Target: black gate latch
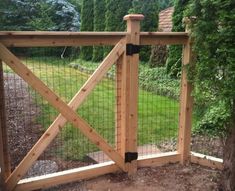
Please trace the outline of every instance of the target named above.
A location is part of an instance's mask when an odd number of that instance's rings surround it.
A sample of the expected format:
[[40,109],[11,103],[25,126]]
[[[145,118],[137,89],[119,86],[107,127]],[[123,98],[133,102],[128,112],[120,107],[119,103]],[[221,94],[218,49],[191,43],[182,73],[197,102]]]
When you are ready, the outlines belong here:
[[130,56],[134,54],[136,54],[140,52],[140,45],[128,44],[126,44],[126,55]]
[[136,152],[126,152],[125,155],[125,163],[129,163],[134,160],[137,160],[138,156],[138,153]]

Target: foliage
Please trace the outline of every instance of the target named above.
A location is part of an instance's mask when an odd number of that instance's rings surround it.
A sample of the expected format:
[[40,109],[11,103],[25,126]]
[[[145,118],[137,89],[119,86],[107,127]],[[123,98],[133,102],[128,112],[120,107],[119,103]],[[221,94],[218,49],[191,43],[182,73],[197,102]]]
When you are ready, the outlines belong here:
[[[172,45],[171,47],[170,45],[169,51],[168,58],[166,63],[168,72],[171,76],[176,77],[180,74],[181,70],[181,64],[182,50],[182,46],[178,45]],[[182,32],[186,29],[184,29],[182,21],[184,12],[189,1],[190,0],[175,0],[174,5],[174,11],[172,20],[173,24],[172,32]]]
[[158,1],[156,0],[149,0],[147,4],[145,1],[146,0],[133,0],[132,3],[132,7],[129,11],[129,13],[143,14],[145,17],[143,21],[141,23],[141,31],[156,31],[158,24],[158,10],[159,12]]
[[[105,27],[105,21],[104,23],[105,13],[106,7],[105,0],[95,0],[94,3],[94,31],[104,31]],[[92,60],[95,62],[101,61],[103,58],[103,53],[104,55],[103,49],[104,48],[100,46],[98,47],[94,47],[93,52],[93,56]]]
[[173,0],[158,0],[159,8],[161,10],[163,10],[171,6],[173,6]]
[[153,92],[159,95],[161,95],[178,100],[179,99],[180,85],[180,81],[176,79],[173,79],[167,74],[166,69],[165,67],[150,68],[147,66],[142,64],[141,66],[140,64],[139,77],[139,84],[142,89]]
[[106,18],[105,23],[106,25],[105,30],[108,31],[122,31],[126,30],[126,22],[123,21],[123,17],[128,14],[128,10],[130,9],[132,0],[106,0]]
[[165,45],[155,45],[157,46],[152,46],[151,51],[150,59],[149,62],[149,66],[152,68],[162,66],[164,66],[166,62],[167,58],[167,46]]
[[[180,87],[180,80],[176,79],[172,79],[167,73],[165,67],[151,68],[145,63],[141,62],[139,66],[139,86],[144,90],[151,92],[155,94],[164,96],[177,100],[179,99]],[[85,71],[87,73],[93,73],[98,66],[100,64],[78,59],[75,60],[69,64],[69,66],[79,70],[81,71]],[[111,79],[115,79],[115,68],[112,68],[108,73],[107,77]]]
[[74,5],[65,0],[47,0],[48,4],[54,8],[51,8],[52,12],[52,19],[55,24],[56,22],[56,26],[53,27],[52,30],[60,31],[64,30],[65,31],[77,31],[79,30],[78,26],[80,26],[80,23],[79,18],[80,20],[79,14],[76,10]]
[[1,30],[32,30],[28,23],[31,19],[31,16],[34,15],[36,10],[34,9],[34,5],[29,1],[12,0],[6,4],[8,5],[4,7],[6,9],[2,10],[1,9],[2,15],[2,19],[3,21]]
[[[106,4],[105,23],[105,31],[125,31],[126,29],[126,23],[123,19],[124,16],[128,14],[128,10],[129,10],[132,4],[132,0],[106,0]],[[110,47],[106,47],[104,51],[104,56],[106,56],[109,52],[111,49]]]
[[[133,0],[132,3],[132,7],[129,11],[129,13],[135,13],[142,14],[146,17],[145,18],[142,22],[141,20],[141,31],[156,31],[158,26],[158,17],[159,13],[158,0],[149,0],[147,4],[145,0]],[[144,46],[146,47],[142,47],[140,53],[140,59],[145,62],[148,62],[150,58],[151,51],[151,47],[149,46]]]
[[[210,127],[216,129],[224,124],[225,125],[229,120],[228,116],[231,116],[234,105],[235,95],[235,90],[234,86],[235,82],[235,47],[234,43],[235,35],[235,2],[231,0],[222,1],[222,0],[213,1],[207,0],[205,1],[198,1],[190,3],[187,14],[196,16],[196,20],[192,24],[192,34],[194,41],[194,50],[198,58],[196,62],[194,70],[191,75],[195,88],[195,97],[197,98],[196,102],[199,106],[204,104],[206,109],[206,110],[210,112],[205,114],[204,119],[199,125],[203,123],[204,128]],[[213,118],[214,122],[213,123],[209,122],[205,125],[205,118],[208,120]],[[202,95],[207,95],[203,99]],[[217,104],[222,103],[224,104]]]
[[83,0],[68,0],[68,2],[75,6],[76,11],[79,13],[81,13],[82,1]]
[[204,108],[203,108],[196,106],[195,111],[196,121],[196,125],[193,130],[196,133],[202,134],[206,134],[210,136],[215,135],[213,136],[217,136],[219,135],[223,136],[226,130],[226,127],[230,116],[228,108],[225,102],[221,101],[219,101],[219,102],[213,105],[212,104],[208,105]]
[[45,0],[47,1],[39,0],[40,1],[32,0],[11,0],[1,8],[1,30],[52,30],[54,31],[79,30],[80,25],[79,18],[79,13],[75,9],[73,5],[64,0]]
[[[194,50],[198,58],[193,73],[193,79],[194,85],[197,89],[199,94],[207,90],[203,88],[210,87],[211,99],[209,101],[212,102],[215,107],[210,114],[212,115],[204,115],[211,121],[207,121],[204,131],[210,129],[214,129],[218,126],[224,126],[226,131],[227,138],[225,143],[224,152],[224,167],[222,180],[223,190],[227,190],[225,191],[235,190],[235,181],[234,183],[235,175],[235,152],[234,148],[235,138],[235,79],[235,46],[234,42],[235,36],[235,0],[206,0],[202,1],[192,1],[189,7],[188,14],[193,15],[195,19],[192,25],[192,34],[194,41]],[[218,103],[225,103],[225,110],[220,110]],[[204,99],[204,103],[208,101]],[[196,96],[199,95],[195,93]]]
[[40,3],[41,2],[38,2],[34,4],[34,6],[37,11],[33,16],[34,18],[28,22],[29,26],[30,26],[35,30],[44,30],[49,27],[52,30],[54,24],[52,20],[52,15],[50,14],[52,10],[52,8],[48,3],[44,2]]
[[[82,1],[81,18],[81,31],[93,31],[94,27],[94,22],[93,24],[94,16],[94,1],[92,0],[84,0]],[[93,49],[93,47],[82,47],[81,49],[80,56],[82,59],[87,60],[87,61],[92,59]]]

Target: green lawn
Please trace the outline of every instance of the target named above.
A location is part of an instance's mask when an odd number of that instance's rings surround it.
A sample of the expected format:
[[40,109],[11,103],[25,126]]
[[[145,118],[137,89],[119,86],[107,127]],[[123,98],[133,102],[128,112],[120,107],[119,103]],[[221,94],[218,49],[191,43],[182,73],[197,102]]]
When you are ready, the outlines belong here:
[[[177,136],[178,112],[178,102],[174,100],[145,91],[141,90],[140,89],[139,94],[138,116],[139,114],[138,125],[138,145],[149,144],[156,144],[163,140]],[[88,79],[89,75],[68,66],[70,62],[69,60],[49,57],[43,58],[30,58],[24,59],[24,63],[42,80],[61,97],[64,101],[69,102],[83,84]],[[96,129],[109,143],[113,145],[115,141],[115,85],[114,81],[105,78],[95,89],[88,98],[81,106],[78,110],[78,112],[82,117],[88,121],[90,125]],[[80,159],[87,153],[98,149],[88,141],[79,131],[68,124],[64,129],[58,139],[61,145],[57,148],[55,152],[62,157],[73,160]],[[37,120],[45,129],[50,125],[58,114],[52,107],[37,94],[30,90],[32,94],[35,94],[35,103],[40,106],[41,114]]]

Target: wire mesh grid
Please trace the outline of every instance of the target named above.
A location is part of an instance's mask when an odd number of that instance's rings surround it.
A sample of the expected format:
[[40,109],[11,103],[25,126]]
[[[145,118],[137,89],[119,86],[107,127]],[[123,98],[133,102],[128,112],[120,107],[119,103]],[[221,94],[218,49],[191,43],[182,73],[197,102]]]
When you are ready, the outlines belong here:
[[[176,150],[177,140],[178,134],[179,92],[173,95],[169,89],[172,85],[172,79],[160,74],[165,72],[163,68],[148,69],[140,62],[139,74],[138,127],[138,151],[139,155],[151,155]],[[8,132],[12,170],[16,167],[27,153],[56,118],[59,113],[42,97],[8,67],[4,63],[4,82]],[[60,54],[64,50],[59,48],[31,48],[21,51],[14,49],[15,54],[21,59],[24,64],[65,102],[68,103],[82,86],[93,72],[98,67],[99,63],[86,62],[78,59],[78,53],[74,53],[62,59]],[[77,128],[73,127],[70,123],[67,123],[62,130],[43,153],[33,167],[29,171],[26,176],[30,177],[63,170],[85,166],[110,160],[109,158],[85,137]],[[115,81],[116,76],[116,66],[114,65],[100,83],[96,87],[76,112],[84,119],[111,145],[115,148],[115,141],[120,142],[120,140],[116,140],[117,132],[115,129],[116,124],[115,120],[120,121],[120,117],[116,113],[116,106],[117,90],[120,90]],[[216,144],[209,150],[204,150],[205,146],[212,138],[199,137],[193,134],[192,139],[192,150],[197,152],[214,156],[221,157],[221,153]],[[144,82],[153,74],[154,78],[149,81],[148,86]],[[38,167],[36,166],[40,166],[40,171],[33,169]],[[175,86],[180,86],[179,79]],[[151,80],[155,83],[151,85]]]
[[[145,65],[143,68],[142,63],[139,68],[139,80],[138,121],[138,149],[139,155],[149,155],[158,154],[164,152],[175,151],[176,149],[178,133],[179,101],[178,95],[172,95],[170,90],[171,86],[170,87],[171,80],[166,73],[165,67],[150,68]],[[175,80],[176,85],[179,85],[179,81]]]
[[[5,97],[7,116],[7,122],[12,170],[16,167],[27,153],[56,118],[59,113],[43,98],[7,66],[4,63],[4,75]],[[27,67],[65,102],[68,103],[82,86],[98,66],[98,63],[94,63],[92,67],[87,67],[83,66],[75,53],[71,56],[61,58],[59,53],[63,49],[55,48],[30,48],[22,51],[14,49],[15,53]],[[70,123],[66,123],[62,130],[43,153],[27,174],[26,177],[36,176],[55,171],[59,171],[103,162],[110,159],[85,137],[77,128],[73,127]],[[79,115],[88,122],[90,126],[94,128],[100,135],[106,139],[108,143],[114,146],[115,142],[115,82],[114,68],[111,69],[101,82],[96,87],[77,110]]]
[[222,159],[223,157],[223,150],[225,143],[225,142],[224,138],[217,136],[212,137],[207,135],[197,134],[193,134],[192,136],[191,147],[191,151],[194,152],[210,156]]
[[223,157],[223,150],[225,145],[226,135],[225,137],[224,132],[222,133],[217,133],[219,132],[213,133],[208,133],[208,127],[211,128],[208,124],[210,123],[208,123],[205,125],[201,125],[199,124],[203,124],[204,120],[202,116],[198,116],[199,111],[197,109],[198,106],[195,105],[196,103],[194,105],[193,119],[193,123],[191,141],[191,151],[194,152],[214,157],[222,159]]

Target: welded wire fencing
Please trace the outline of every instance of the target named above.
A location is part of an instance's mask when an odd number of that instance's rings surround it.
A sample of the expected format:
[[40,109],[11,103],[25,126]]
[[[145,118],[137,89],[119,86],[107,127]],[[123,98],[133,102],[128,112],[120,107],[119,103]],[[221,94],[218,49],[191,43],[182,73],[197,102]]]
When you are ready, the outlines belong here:
[[[172,79],[167,75],[165,67],[151,68],[145,63],[140,63],[139,70],[138,126],[138,150],[139,156],[157,154],[177,150],[180,98],[180,83],[179,79]],[[4,63],[3,68],[7,126],[12,171],[16,168],[25,156],[45,131],[53,122],[59,114],[52,106],[16,74]],[[39,78],[64,101],[68,103],[92,74],[99,65],[99,63],[89,62],[79,59],[79,51],[75,49],[74,52],[62,57],[63,48],[25,48],[12,50],[33,73]],[[40,175],[53,172],[105,162],[110,160],[108,156],[96,146],[89,141],[78,129],[73,127],[70,123],[66,123],[56,138],[38,159],[34,166],[28,172],[27,177]],[[117,93],[118,89],[116,79],[116,66],[114,65],[77,111],[79,115],[89,123],[108,143],[114,147],[118,144],[116,126],[117,115],[116,106]],[[193,133],[191,146],[192,151],[221,158],[222,154],[221,140],[217,137],[209,137]],[[40,171],[37,170],[40,165]]]
[[[49,126],[50,126],[59,114],[52,106],[7,66],[4,63],[4,77],[7,118],[7,122],[12,170],[16,167]],[[153,75],[154,69],[150,69],[146,64],[141,64],[139,70],[138,132],[138,149],[139,155],[149,155],[163,152],[176,150],[176,141],[178,133],[178,121],[179,101],[169,94],[166,87],[151,88],[145,85],[144,76]],[[99,65],[99,63],[87,62],[78,58],[79,51],[61,58],[62,48],[25,48],[12,50],[32,72],[38,77],[64,101],[68,103],[82,86]],[[46,173],[50,165],[54,166],[54,170],[58,171],[109,161],[110,159],[84,136],[78,129],[73,127],[70,123],[66,123],[66,125],[39,158],[34,167],[29,170],[28,176],[34,176],[41,175],[40,173]],[[115,129],[116,108],[116,93],[117,89],[116,85],[115,76],[116,66],[114,65],[77,111],[79,115],[89,123],[100,135],[106,139],[108,143],[115,147],[117,133]],[[161,85],[161,81],[168,81],[171,79],[161,79],[165,77],[159,76],[153,80],[158,83],[155,87]],[[41,166],[41,172],[36,172],[33,170],[37,165]],[[160,73],[165,72],[163,68],[158,68],[156,72]],[[168,94],[164,94],[164,90],[168,92]]]
[[[7,66],[4,63],[4,75],[5,97],[7,116],[7,122],[12,170],[16,167],[49,126],[53,123],[59,113],[43,98]],[[59,52],[63,49],[57,48],[29,48],[19,53],[19,50],[14,50],[15,53],[30,70],[52,90],[67,103],[71,100],[93,72],[96,67],[98,67],[99,63],[93,63],[93,69],[80,65],[80,61],[76,53],[61,59]],[[68,123],[62,129],[55,139],[39,158],[34,168],[39,164],[43,163],[40,168],[40,172],[35,172],[31,169],[28,175],[31,176],[41,175],[41,172],[47,172],[51,165],[55,165],[55,171],[59,171],[77,167],[85,166],[90,164],[99,163],[110,160],[75,127]],[[111,77],[107,75],[88,97],[78,110],[78,114],[82,117],[102,136],[112,145],[115,145],[115,89],[114,72]]]
[[[186,66],[182,68],[181,79],[169,76],[165,65],[152,68],[149,64],[145,62],[138,64],[137,46],[127,42],[130,37],[125,33],[95,34],[79,33],[64,43],[64,36],[50,37],[45,34],[37,34],[33,38],[24,33],[22,37],[16,35],[13,39],[7,34],[4,42],[9,49],[0,44],[0,55],[3,60],[3,69],[2,73],[4,86],[5,100],[0,96],[6,107],[6,125],[11,163],[11,171],[5,185],[11,190],[15,187],[24,189],[28,186],[32,189],[42,188],[45,180],[49,182],[48,187],[58,184],[72,182],[65,174],[70,174],[76,180],[80,180],[86,177],[93,177],[96,173],[103,174],[114,172],[119,168],[126,172],[134,172],[138,167],[167,164],[173,162],[180,162],[184,164],[188,161],[222,169],[222,160],[206,158],[200,154],[210,155],[222,158],[221,145],[217,144],[217,137],[212,137],[200,134],[194,126],[197,119],[191,120],[192,108],[193,103],[191,94],[193,85],[187,80]],[[79,54],[80,48],[55,48],[55,42],[69,45],[77,40],[85,40],[78,43],[90,44],[88,37],[93,39],[94,44],[100,41],[116,45],[101,64],[80,59]],[[182,64],[186,65],[190,62],[191,54],[191,47],[186,33],[168,34],[141,33],[142,44],[153,43],[154,38],[158,42],[184,44],[183,49]],[[43,46],[48,43],[47,38],[51,39],[53,48],[21,48],[25,45],[21,38],[30,38],[38,45]],[[34,179],[28,178],[61,171],[64,172]],[[14,38],[20,48],[9,48]],[[193,124],[191,144],[190,146],[191,128],[191,123]],[[120,41],[116,44],[114,35]],[[199,153],[192,155],[191,150]],[[26,42],[27,47],[32,46]],[[121,35],[127,35],[126,39]],[[74,169],[71,171],[64,170]]]

